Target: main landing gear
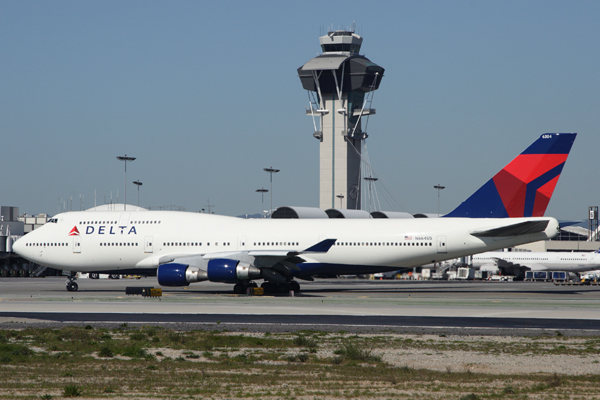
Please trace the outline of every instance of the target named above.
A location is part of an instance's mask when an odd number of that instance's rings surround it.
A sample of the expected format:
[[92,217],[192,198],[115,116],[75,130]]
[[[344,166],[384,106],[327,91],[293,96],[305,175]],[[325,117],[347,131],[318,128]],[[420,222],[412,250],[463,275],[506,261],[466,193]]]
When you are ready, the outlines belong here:
[[292,280],[288,282],[284,283],[279,283],[271,282],[267,281],[262,283],[261,286],[264,290],[265,294],[288,293],[289,291],[300,292],[300,286],[298,282]]
[[74,281],[77,279],[76,274],[77,273],[73,273],[68,276],[68,280],[66,282],[66,287],[67,291],[73,292],[78,290],[78,284]]
[[247,293],[247,289],[250,288],[254,288],[259,286],[254,282],[240,282],[236,284],[235,283],[233,290],[234,294],[243,294]]
[[[300,286],[298,282],[293,280],[285,283],[277,283],[266,281],[261,284],[261,286],[264,290],[265,294],[288,293],[289,291],[300,292]],[[247,293],[247,288],[253,288],[258,287],[257,283],[251,281],[249,282],[240,282],[234,285],[233,292],[236,294],[243,294]]]

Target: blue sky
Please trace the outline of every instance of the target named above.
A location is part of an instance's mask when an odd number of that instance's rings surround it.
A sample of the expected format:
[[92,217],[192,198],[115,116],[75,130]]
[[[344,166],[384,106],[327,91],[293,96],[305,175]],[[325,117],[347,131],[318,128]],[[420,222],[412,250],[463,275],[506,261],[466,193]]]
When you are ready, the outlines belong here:
[[364,37],[362,53],[387,70],[372,104],[378,113],[369,120],[367,142],[371,163],[383,186],[377,191],[393,193],[394,202],[382,202],[383,209],[414,212],[437,212],[437,182],[447,186],[441,196],[441,212],[449,212],[544,132],[579,132],[578,136],[546,214],[563,219],[585,219],[588,206],[600,204],[597,159],[600,142],[600,54],[598,50],[600,1],[314,1],[292,2],[266,1],[99,1],[0,1],[0,122],[3,168],[0,204],[19,206],[21,212],[56,214],[59,200],[73,197],[73,209],[80,209],[79,195],[85,195],[85,208],[93,206],[95,190],[99,205],[112,196],[123,201],[123,164],[114,157],[127,154],[138,158],[128,166],[128,203],[138,202],[132,180],[142,180],[141,206],[179,205],[193,212],[205,207],[209,198],[215,213],[233,215],[261,212],[259,187],[269,188],[269,176],[262,169],[271,166],[282,169],[274,178],[274,205],[318,206],[318,141],[313,138],[312,120],[303,113],[308,101],[295,70],[319,53],[318,35],[328,28],[349,28],[355,20],[357,32]]

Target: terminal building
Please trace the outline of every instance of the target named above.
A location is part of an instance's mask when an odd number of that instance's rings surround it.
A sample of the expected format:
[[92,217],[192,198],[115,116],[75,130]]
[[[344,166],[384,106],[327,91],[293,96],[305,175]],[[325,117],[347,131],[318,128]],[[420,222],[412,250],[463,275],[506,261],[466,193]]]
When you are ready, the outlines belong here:
[[13,253],[12,246],[14,242],[24,235],[24,223],[19,220],[19,207],[14,207],[0,206],[0,276],[24,276],[24,272],[28,262],[22,259]]
[[16,255],[12,249],[13,244],[22,236],[44,225],[47,221],[49,217],[45,214],[40,214],[36,216],[25,215],[19,215],[19,208],[10,206],[0,206],[0,277],[21,277],[53,275],[61,274],[61,272],[32,263]]

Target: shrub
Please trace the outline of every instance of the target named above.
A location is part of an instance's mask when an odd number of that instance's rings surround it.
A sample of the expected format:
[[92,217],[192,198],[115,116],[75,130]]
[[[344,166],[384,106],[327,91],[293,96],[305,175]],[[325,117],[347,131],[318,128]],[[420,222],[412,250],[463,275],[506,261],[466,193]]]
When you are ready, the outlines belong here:
[[302,335],[298,335],[300,336],[295,337],[293,341],[296,346],[303,347],[313,348],[317,347],[317,343],[315,339],[311,337],[309,337]]
[[343,357],[339,356],[334,356],[332,359],[332,364],[337,365],[343,363],[344,359]]
[[63,392],[63,397],[77,397],[82,395],[81,390],[75,385],[68,385],[64,387]]
[[548,387],[553,388],[560,386],[562,383],[561,378],[555,373],[547,379],[546,382],[548,386]]
[[4,343],[0,343],[0,357],[6,357],[10,358],[10,356],[22,357],[26,357],[30,356],[35,353],[27,347],[23,345],[17,344]]
[[514,394],[516,393],[514,389],[511,385],[508,385],[503,389],[502,393],[505,394]]
[[362,349],[358,347],[352,343],[345,343],[333,353],[340,356],[344,359],[347,360],[367,362],[381,362],[381,357],[373,354],[371,350],[367,349]]
[[145,334],[140,332],[137,332],[130,335],[130,339],[136,341],[141,341],[147,338]]
[[144,349],[134,346],[129,346],[125,348],[124,349],[121,353],[124,356],[134,358],[145,358],[149,355],[148,354]]
[[110,358],[114,356],[114,354],[112,350],[107,346],[104,346],[99,350],[98,355],[100,357],[106,358]]

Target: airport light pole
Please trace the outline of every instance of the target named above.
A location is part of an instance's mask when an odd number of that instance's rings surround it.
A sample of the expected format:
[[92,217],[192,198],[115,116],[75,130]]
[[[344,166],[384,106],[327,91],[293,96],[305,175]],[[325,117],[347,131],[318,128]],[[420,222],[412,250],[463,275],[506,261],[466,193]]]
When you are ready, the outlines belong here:
[[139,208],[139,193],[140,185],[141,187],[143,183],[138,180],[133,182],[137,187],[138,195],[138,204],[137,204]]
[[435,185],[434,188],[438,190],[438,218],[440,215],[440,194],[441,190],[445,189],[445,186],[443,186],[438,183],[438,185]]
[[126,173],[126,168],[127,162],[131,162],[135,160],[137,158],[133,157],[128,157],[125,153],[125,156],[117,156],[117,159],[121,161],[124,161],[125,165],[125,193],[124,210],[126,210],[126,189],[127,185],[126,184],[127,180]]
[[262,169],[266,172],[270,173],[270,193],[271,199],[270,204],[269,217],[271,216],[272,210],[272,192],[273,194],[272,185],[272,179],[273,173],[276,173],[281,171],[279,169],[275,169],[271,167],[267,168]]
[[262,206],[261,210],[261,214],[263,217],[264,219],[264,193],[270,192],[269,191],[269,190],[263,188],[259,189],[258,189],[255,191],[261,193],[261,202]]
[[342,209],[343,205],[344,194],[343,196],[343,194],[339,194],[335,196],[340,199],[340,209]]

